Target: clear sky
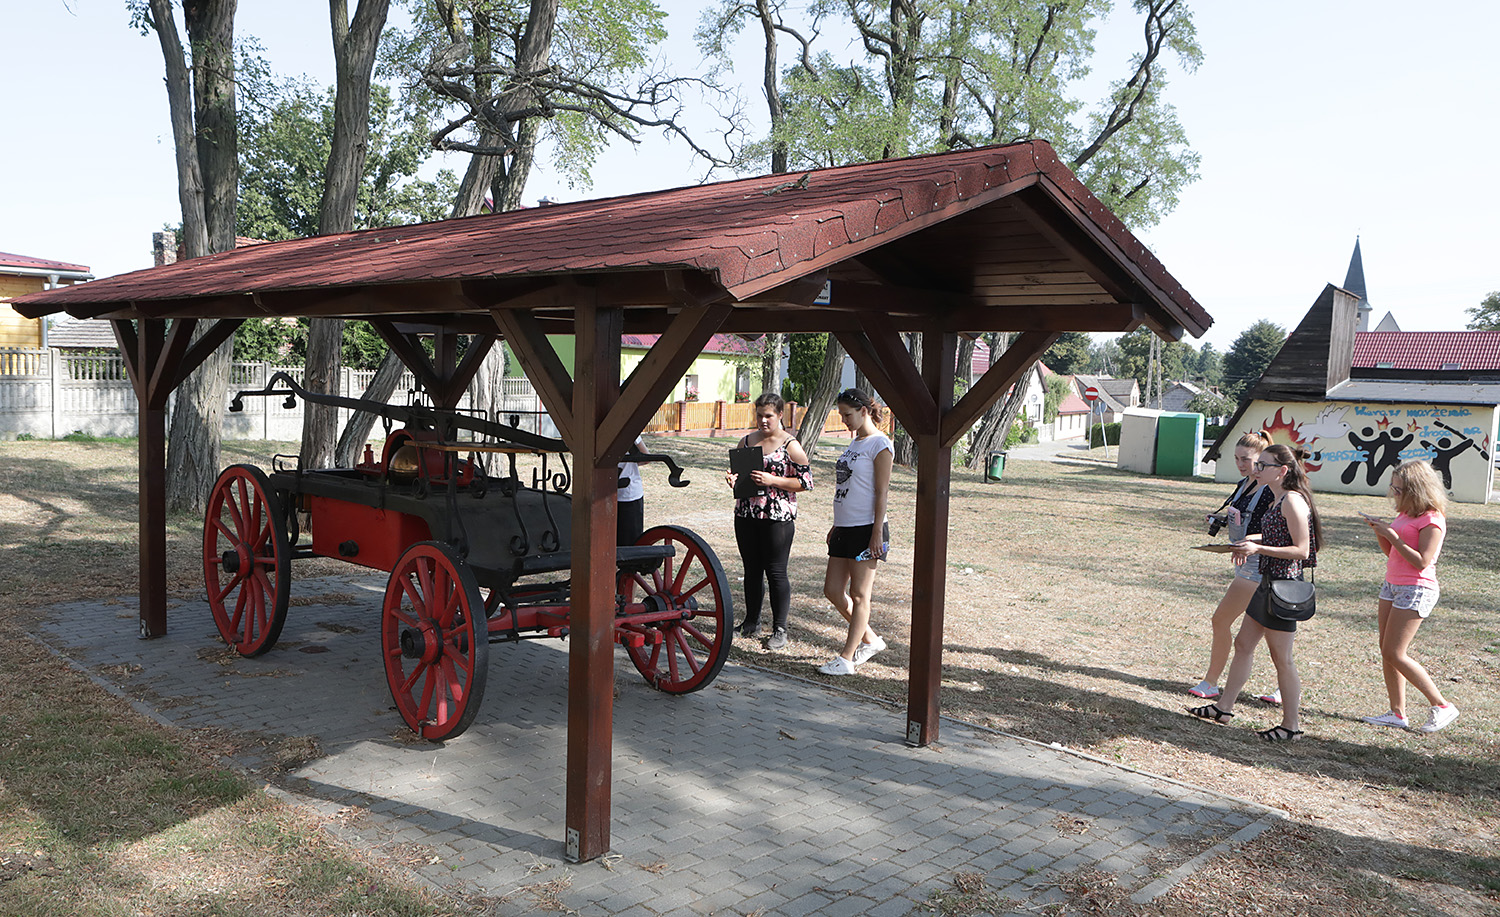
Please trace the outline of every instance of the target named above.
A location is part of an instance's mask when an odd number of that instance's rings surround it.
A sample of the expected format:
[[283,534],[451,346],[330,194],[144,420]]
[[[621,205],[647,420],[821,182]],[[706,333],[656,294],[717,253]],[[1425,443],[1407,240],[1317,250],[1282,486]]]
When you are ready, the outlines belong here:
[[[1500,33],[1500,3],[1460,0],[1426,12],[1394,0],[1198,0],[1193,4],[1205,61],[1195,74],[1172,73],[1169,93],[1202,160],[1201,180],[1187,189],[1176,212],[1141,237],[1216,320],[1206,339],[1222,351],[1251,323],[1264,317],[1291,330],[1327,282],[1342,282],[1358,234],[1375,321],[1391,310],[1403,330],[1458,330],[1467,322],[1463,311],[1500,286],[1500,186],[1490,169],[1500,147],[1500,69],[1493,61],[1493,37]],[[159,46],[129,29],[123,0],[18,0],[6,4],[6,61],[0,118],[9,133],[0,147],[0,251],[89,265],[98,277],[150,266],[150,233],[180,218]],[[277,70],[332,82],[326,6],[316,0],[241,0],[237,32],[257,36]],[[546,174],[535,175],[526,198],[575,199],[679,186],[699,176],[683,154],[654,143],[612,152],[596,168],[593,190],[576,192]],[[1134,44],[1136,26],[1122,12],[1101,33],[1097,69],[1108,77],[1119,71]],[[669,55],[680,65],[697,61],[690,34],[700,3],[671,0]],[[750,112],[760,114],[754,48],[741,71]]]

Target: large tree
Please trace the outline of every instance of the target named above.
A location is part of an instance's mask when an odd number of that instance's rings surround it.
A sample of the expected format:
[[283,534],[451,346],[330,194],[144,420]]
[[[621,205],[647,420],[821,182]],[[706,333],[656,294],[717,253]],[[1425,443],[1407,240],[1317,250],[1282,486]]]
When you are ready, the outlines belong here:
[[[1194,70],[1201,58],[1191,14],[1182,0],[1134,0],[1143,43],[1104,97],[1090,107],[1082,95],[1094,57],[1095,27],[1111,6],[1103,0],[975,0],[961,4],[934,0],[825,0],[810,7],[811,27],[796,30],[777,19],[778,33],[797,43],[797,60],[782,73],[783,117],[745,166],[758,169],[784,152],[788,169],[809,168],[1042,137],[1049,140],[1085,183],[1126,222],[1138,228],[1151,226],[1175,206],[1180,188],[1196,178],[1198,160],[1163,93],[1165,56],[1174,56],[1185,70]],[[818,17],[840,19],[854,30],[864,54],[853,61],[818,47]],[[981,462],[996,437],[1003,437],[1018,404],[998,404],[971,442],[971,461]],[[742,8],[728,2],[700,28],[700,44],[714,23],[728,23],[724,12]]]
[[1092,357],[1092,339],[1087,332],[1066,332],[1043,355],[1042,362],[1054,372],[1069,375],[1085,371]]
[[1471,319],[1467,326],[1469,330],[1500,330],[1500,291],[1495,291],[1487,295],[1477,307],[1473,307],[1466,310]]
[[[185,47],[176,24],[172,0],[128,0],[132,23],[145,34],[156,33],[163,54],[170,116],[177,165],[183,257],[193,258],[234,248],[238,176],[234,36],[235,0],[184,0],[183,22],[188,41]],[[233,344],[227,340],[177,388],[169,433],[166,461],[166,500],[168,511],[199,513],[204,509],[209,491],[219,472],[221,433]],[[206,326],[195,328],[194,341],[203,335]]]
[[1259,379],[1279,351],[1286,338],[1285,329],[1267,320],[1259,320],[1239,335],[1223,359],[1223,389],[1225,396],[1235,401],[1242,401],[1245,394]]
[[[351,19],[346,0],[329,0],[331,32],[336,74],[333,129],[319,210],[318,235],[347,232],[355,228],[360,178],[363,173],[369,145],[372,76],[379,42],[388,14],[389,0],[360,0]],[[310,328],[303,383],[307,391],[330,394],[337,392],[341,368],[342,319],[314,319]],[[303,436],[299,456],[303,467],[314,468],[333,464],[337,442],[337,408],[305,402]]]

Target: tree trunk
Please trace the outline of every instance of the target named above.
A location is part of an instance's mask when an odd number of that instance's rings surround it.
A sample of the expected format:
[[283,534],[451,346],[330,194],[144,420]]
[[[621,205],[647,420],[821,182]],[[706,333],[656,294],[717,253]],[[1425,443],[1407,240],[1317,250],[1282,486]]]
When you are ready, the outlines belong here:
[[763,89],[767,102],[770,121],[771,151],[771,173],[776,174],[786,173],[788,165],[788,143],[779,137],[779,130],[785,117],[781,91],[779,85],[779,74],[775,15],[770,0],[756,0],[756,12],[762,26],[764,38],[763,71]]
[[768,333],[763,339],[764,349],[762,356],[761,389],[762,393],[769,392],[780,393],[781,384],[780,371],[781,354],[785,340],[785,332]]
[[[896,464],[906,467],[912,467],[916,465],[917,454],[915,442],[908,432],[898,424],[895,429],[895,435],[893,441],[893,457]],[[922,333],[909,333],[904,335],[908,350],[919,374],[921,373],[922,347]]]
[[[233,24],[236,0],[192,0],[184,4],[184,22],[193,57],[190,69],[174,20],[170,0],[150,0],[150,12],[163,52],[178,172],[179,198],[182,208],[184,256],[190,258],[233,249],[238,177]],[[166,460],[166,501],[168,511],[201,514],[220,469],[222,427],[233,348],[232,338],[221,346],[176,389],[168,436]],[[200,322],[193,335],[195,341],[206,332],[209,324]]]
[[[351,467],[359,461],[363,444],[368,441],[376,418],[374,413],[359,411],[352,414],[339,438],[335,452],[335,466],[343,468]],[[388,351],[361,397],[368,400],[389,403],[405,368],[394,352]]]
[[503,423],[504,391],[503,381],[507,366],[507,361],[504,348],[497,340],[484,359],[469,388],[472,408],[484,411],[489,420]]
[[846,353],[834,334],[829,334],[825,359],[818,381],[804,410],[803,419],[797,437],[809,455],[814,454],[826,420],[837,399],[839,380]]
[[[337,79],[334,108],[334,128],[319,215],[319,235],[348,232],[355,226],[359,184],[368,152],[371,77],[379,38],[388,14],[389,0],[360,0],[351,23],[346,0],[330,0],[330,15]],[[310,321],[308,349],[303,385],[310,392],[334,395],[341,373],[342,319],[314,319]],[[338,436],[338,409],[310,403],[304,404],[304,423],[300,457],[304,468],[326,467],[334,462]]]

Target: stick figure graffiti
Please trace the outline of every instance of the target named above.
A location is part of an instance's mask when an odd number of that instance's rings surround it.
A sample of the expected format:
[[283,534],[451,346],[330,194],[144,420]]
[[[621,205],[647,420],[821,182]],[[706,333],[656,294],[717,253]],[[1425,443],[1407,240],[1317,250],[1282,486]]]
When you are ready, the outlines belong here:
[[1366,426],[1357,434],[1350,432],[1347,437],[1356,452],[1363,454],[1363,460],[1350,461],[1341,475],[1342,482],[1347,485],[1353,482],[1362,463],[1366,468],[1366,484],[1373,487],[1378,483],[1386,471],[1400,464],[1401,460],[1400,453],[1415,437],[1414,433],[1405,431],[1398,427],[1378,432],[1372,427]]
[[1420,441],[1420,445],[1434,453],[1431,459],[1432,467],[1440,473],[1444,488],[1452,489],[1451,461],[1470,448],[1476,449],[1487,462],[1490,457],[1488,452],[1467,436],[1439,421],[1435,421],[1433,425],[1451,433],[1461,441],[1455,445],[1453,439],[1447,436],[1437,438],[1435,444],[1424,439]]

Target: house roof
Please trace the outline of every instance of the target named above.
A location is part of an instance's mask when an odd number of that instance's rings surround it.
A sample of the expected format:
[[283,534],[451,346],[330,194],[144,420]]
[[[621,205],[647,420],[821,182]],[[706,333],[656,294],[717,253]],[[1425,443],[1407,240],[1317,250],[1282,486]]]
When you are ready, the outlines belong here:
[[97,320],[69,320],[60,322],[48,330],[47,343],[49,347],[60,348],[113,349],[119,346],[113,330],[108,322]]
[[[1145,324],[1170,337],[1204,332],[1213,320],[1113,214],[1080,183],[1043,140],[1008,145],[742,180],[429,223],[257,245],[26,297],[18,308],[32,317],[63,310],[80,317],[144,318],[321,315],[419,321],[513,307],[569,323],[581,287],[626,310],[626,332],[664,331],[663,307],[722,303],[743,307],[718,330],[834,330],[859,327],[859,313],[884,312],[897,327],[915,328],[939,313],[953,330],[1108,330]],[[802,289],[824,279],[832,281],[832,303],[819,306]]]
[[1099,399],[1109,411],[1117,413],[1129,408],[1132,393],[1136,385],[1135,379],[1123,380],[1080,373],[1074,375],[1075,387],[1095,387],[1099,393]]
[[1359,332],[1355,336],[1353,366],[1357,368],[1382,368],[1438,372],[1443,370],[1480,371],[1500,371],[1500,331],[1406,332],[1377,332]]
[[32,275],[58,274],[76,279],[91,279],[92,275],[88,266],[84,265],[0,252],[0,273]]

